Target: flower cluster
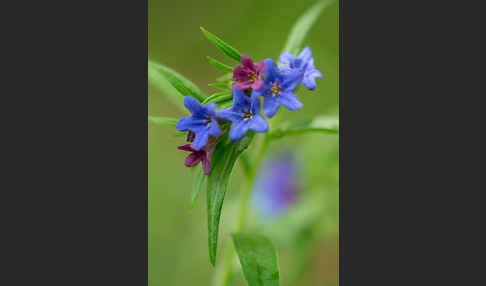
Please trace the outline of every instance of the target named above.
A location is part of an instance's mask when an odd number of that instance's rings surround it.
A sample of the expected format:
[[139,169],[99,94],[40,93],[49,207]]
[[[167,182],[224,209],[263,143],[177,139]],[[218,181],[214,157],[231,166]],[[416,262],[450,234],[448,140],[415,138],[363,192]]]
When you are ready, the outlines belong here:
[[292,111],[301,109],[303,105],[295,94],[295,90],[301,83],[310,90],[314,90],[316,86],[315,78],[323,78],[322,74],[314,67],[314,60],[310,48],[306,47],[298,56],[285,52],[280,55],[279,60],[283,65],[279,67],[276,62],[269,58],[255,64],[245,53],[241,57],[241,65],[235,67],[233,73],[234,84],[232,85],[233,103],[231,107],[217,110],[217,106],[214,102],[203,105],[196,99],[188,95],[184,100],[185,107],[191,112],[191,116],[181,118],[175,127],[180,131],[188,131],[188,141],[193,143],[178,147],[181,150],[192,152],[186,159],[185,166],[192,167],[202,161],[204,173],[209,174],[211,169],[210,158],[216,143],[222,136],[224,132],[220,125],[231,124],[229,135],[230,140],[235,141],[239,140],[245,136],[249,130],[260,133],[267,132],[269,128],[268,123],[264,116],[260,114],[260,99],[263,98],[263,114],[268,118],[272,118],[282,106]]

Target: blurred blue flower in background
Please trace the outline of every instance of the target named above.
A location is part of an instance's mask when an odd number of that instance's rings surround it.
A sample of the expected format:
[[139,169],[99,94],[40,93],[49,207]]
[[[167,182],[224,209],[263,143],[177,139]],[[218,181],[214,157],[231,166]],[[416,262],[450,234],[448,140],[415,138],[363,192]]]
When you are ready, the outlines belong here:
[[296,202],[297,198],[299,185],[298,172],[298,166],[293,153],[289,152],[285,152],[276,156],[268,158],[257,176],[253,187],[252,196],[252,205],[257,211],[260,216],[264,218],[276,218],[286,213],[289,208]]

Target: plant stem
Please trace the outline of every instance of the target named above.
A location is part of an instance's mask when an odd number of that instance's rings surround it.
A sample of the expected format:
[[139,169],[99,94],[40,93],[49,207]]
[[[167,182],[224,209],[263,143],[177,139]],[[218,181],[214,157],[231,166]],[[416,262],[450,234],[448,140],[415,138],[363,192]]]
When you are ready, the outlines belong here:
[[[236,227],[235,232],[238,233],[243,231],[245,227],[247,215],[248,208],[248,204],[254,180],[257,172],[266,150],[269,142],[269,138],[267,134],[263,134],[257,138],[261,138],[259,143],[260,143],[257,147],[257,154],[253,162],[249,171],[244,188],[241,194],[240,205],[236,222]],[[216,284],[222,286],[228,286],[231,281],[232,263],[234,260],[236,253],[233,245],[230,241],[226,248],[224,261],[222,266],[220,283]]]

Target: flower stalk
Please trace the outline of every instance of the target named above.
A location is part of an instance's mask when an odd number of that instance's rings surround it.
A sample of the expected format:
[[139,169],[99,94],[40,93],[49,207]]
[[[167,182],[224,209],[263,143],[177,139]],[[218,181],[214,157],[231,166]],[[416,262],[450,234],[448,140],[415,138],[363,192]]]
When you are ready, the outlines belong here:
[[[248,176],[246,176],[246,180],[240,199],[240,203],[236,220],[235,232],[238,233],[243,232],[245,228],[248,211],[248,204],[254,180],[270,141],[266,132],[257,137],[259,142],[255,142],[257,145],[256,156],[251,165]],[[225,255],[220,272],[219,280],[216,280],[215,286],[230,286],[231,278],[233,262],[236,256],[234,247],[232,243],[228,243],[225,251]]]

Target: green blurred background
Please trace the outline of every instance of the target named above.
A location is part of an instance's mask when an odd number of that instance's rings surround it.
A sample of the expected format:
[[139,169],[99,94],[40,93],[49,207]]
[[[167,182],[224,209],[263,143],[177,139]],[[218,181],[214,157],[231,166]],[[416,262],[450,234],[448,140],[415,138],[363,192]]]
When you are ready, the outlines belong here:
[[[269,57],[277,60],[293,24],[304,11],[314,4],[314,0],[292,1],[288,0],[246,1],[203,0],[180,1],[148,0],[149,56],[152,60],[169,66],[196,83],[207,95],[219,91],[206,85],[224,73],[209,65],[205,57],[209,55],[230,65],[237,64],[222,53],[204,37],[198,27],[202,26],[242,52],[259,61]],[[264,233],[274,242],[278,250],[281,285],[338,285],[338,135],[308,134],[277,140],[269,146],[269,154],[290,148],[295,151],[301,166],[301,196],[288,214],[276,220],[268,221],[261,220],[252,211],[248,229]],[[148,176],[149,264],[149,286],[176,285],[212,285],[215,268],[210,265],[207,246],[207,223],[205,193],[201,193],[194,209],[189,212],[189,200],[194,172],[182,164],[187,152],[176,150],[177,146],[184,144],[184,137],[175,137],[176,128],[149,124]],[[315,60],[315,66],[325,75],[325,79],[317,79],[318,88],[311,92],[301,87],[297,93],[304,106],[300,111],[290,112],[281,108],[278,116],[282,122],[311,118],[318,115],[338,116],[338,71],[339,55],[338,6],[336,1],[325,9],[307,36],[305,44],[311,47]],[[237,162],[222,211],[218,252],[218,259],[221,259],[230,234],[234,228],[233,224],[241,181],[240,167]],[[149,83],[149,115],[179,118],[186,113],[168,100],[165,94]],[[233,285],[245,285],[240,268],[236,266]]]

